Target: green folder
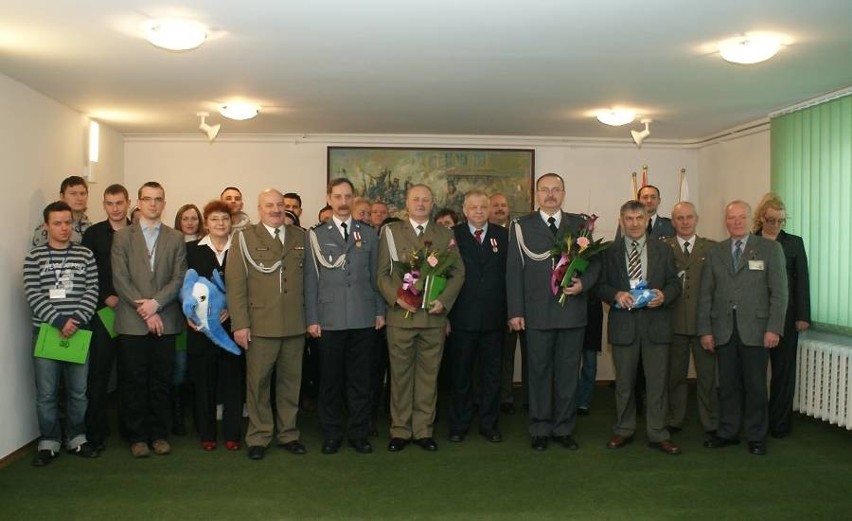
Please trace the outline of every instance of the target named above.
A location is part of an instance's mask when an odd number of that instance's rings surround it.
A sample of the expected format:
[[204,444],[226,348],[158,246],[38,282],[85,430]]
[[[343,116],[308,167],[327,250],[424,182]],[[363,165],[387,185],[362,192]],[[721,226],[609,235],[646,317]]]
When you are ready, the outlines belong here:
[[34,356],[60,361],[82,364],[86,363],[92,332],[81,329],[69,338],[62,338],[60,330],[46,323],[41,323],[34,351]]
[[187,348],[187,332],[185,328],[182,332],[177,335],[175,342],[175,348],[176,352],[185,352]]
[[115,338],[117,335],[114,325],[115,319],[115,310],[107,306],[97,311],[97,313],[103,324],[110,335],[111,338]]
[[447,277],[428,275],[424,285],[424,296],[421,307],[424,309],[429,309],[438,298],[445,288],[447,283]]

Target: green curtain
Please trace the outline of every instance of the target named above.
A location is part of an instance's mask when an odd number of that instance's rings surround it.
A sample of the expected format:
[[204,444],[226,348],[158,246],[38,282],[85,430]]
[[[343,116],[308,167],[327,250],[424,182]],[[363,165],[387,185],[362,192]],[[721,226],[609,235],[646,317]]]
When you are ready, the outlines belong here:
[[852,94],[771,119],[771,188],[783,198],[787,208],[787,230],[803,237],[809,260],[812,301],[812,321],[816,328],[852,336],[852,233],[852,116]]

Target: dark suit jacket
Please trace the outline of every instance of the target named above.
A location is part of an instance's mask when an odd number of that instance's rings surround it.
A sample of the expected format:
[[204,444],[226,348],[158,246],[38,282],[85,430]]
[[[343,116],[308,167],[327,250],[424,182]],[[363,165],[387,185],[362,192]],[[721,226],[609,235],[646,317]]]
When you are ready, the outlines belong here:
[[520,249],[517,237],[517,228],[521,229],[525,245],[532,253],[543,253],[553,248],[558,237],[562,237],[568,231],[576,235],[586,221],[579,215],[562,212],[560,226],[555,237],[541,217],[539,210],[518,218],[510,225],[506,280],[507,294],[507,318],[524,317],[526,329],[562,329],[582,327],[587,324],[588,292],[597,282],[600,272],[600,263],[597,258],[593,260],[587,270],[579,277],[583,286],[583,291],[580,295],[569,297],[566,301],[564,307],[559,304],[551,289],[551,280],[554,261],[550,258],[540,261],[535,261],[526,256]]
[[[465,279],[465,266],[459,257],[452,231],[432,222],[428,224],[422,237],[418,237],[409,220],[387,224],[382,230],[378,255],[377,270],[377,283],[379,290],[387,305],[386,320],[388,326],[407,328],[424,328],[445,327],[447,313],[452,310]],[[402,276],[399,263],[408,263],[409,254],[425,247],[427,242],[431,244],[432,249],[443,250],[448,249],[455,258],[455,262],[446,286],[438,299],[443,305],[446,311],[438,315],[430,315],[424,310],[419,310],[409,317],[405,318],[406,311],[396,305],[397,291],[402,286]],[[393,263],[390,253],[387,230],[392,233],[399,262]]]
[[[306,319],[307,325],[318,324],[325,330],[365,329],[375,326],[376,317],[385,315],[385,306],[376,286],[376,266],[379,244],[377,232],[369,226],[353,218],[347,242],[333,222],[318,224],[309,231],[306,246],[306,267],[304,271]],[[336,260],[343,254],[347,255],[345,265],[341,268],[326,268],[319,263],[313,249],[311,234],[316,237],[316,246],[325,261]],[[356,235],[360,238],[357,242]]]
[[149,264],[147,247],[140,224],[136,223],[114,233],[111,257],[114,289],[120,300],[116,310],[115,329],[117,333],[129,335],[145,335],[149,333],[146,323],[136,312],[136,299],[155,299],[161,307],[159,313],[163,323],[165,334],[177,334],[183,330],[185,323],[178,299],[178,295],[186,272],[186,249],[183,235],[162,223],[156,245],[153,270]]
[[652,239],[646,239],[647,269],[645,276],[649,288],[660,290],[664,293],[664,304],[657,308],[642,308],[631,310],[617,309],[614,304],[616,292],[631,290],[627,269],[626,248],[623,239],[617,239],[610,248],[603,253],[603,271],[597,291],[601,299],[611,305],[608,318],[608,341],[614,345],[630,345],[636,340],[638,320],[646,320],[648,339],[655,343],[670,343],[672,339],[671,308],[681,294],[681,286],[670,247],[661,241]]
[[795,321],[811,322],[809,275],[806,251],[801,237],[787,233],[782,229],[776,240],[781,245],[785,255],[788,284],[788,305],[785,322],[788,331],[792,331],[795,326]]
[[[297,226],[286,225],[284,244],[272,237],[264,225],[259,222],[235,233],[228,253],[225,274],[228,306],[233,330],[251,328],[252,336],[277,338],[301,335],[305,333],[303,274],[305,242],[305,231]],[[281,261],[280,268],[270,273],[263,273],[254,268],[242,252],[241,235],[245,240],[247,253],[258,266],[270,267]]]
[[743,345],[762,346],[764,334],[767,330],[783,336],[788,296],[788,289],[783,248],[777,242],[754,235],[749,235],[737,268],[733,270],[731,250],[732,242],[730,238],[716,245],[708,250],[702,272],[702,289],[699,301],[697,320],[697,335],[713,335],[716,345],[728,344],[733,331],[733,306],[736,306],[738,332]]
[[672,224],[671,219],[660,216],[658,216],[654,223],[653,229],[649,235],[651,238],[658,239],[664,239],[675,236],[676,232]]
[[682,292],[680,297],[675,303],[672,310],[673,316],[673,330],[674,334],[695,336],[698,299],[700,294],[702,270],[707,250],[717,242],[696,235],[694,244],[690,244],[690,253],[688,257],[684,254],[676,236],[664,240],[672,249],[676,269],[680,277]]
[[453,230],[462,260],[465,266],[465,280],[452,311],[449,316],[453,330],[468,331],[484,331],[503,330],[506,326],[506,264],[508,248],[508,231],[504,227],[489,223],[481,245],[476,240],[467,223],[463,223],[456,226]]

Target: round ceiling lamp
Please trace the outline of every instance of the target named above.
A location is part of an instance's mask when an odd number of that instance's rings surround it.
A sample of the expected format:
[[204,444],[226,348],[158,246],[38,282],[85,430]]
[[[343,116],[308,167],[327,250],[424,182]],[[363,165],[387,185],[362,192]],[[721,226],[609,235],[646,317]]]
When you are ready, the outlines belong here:
[[260,110],[258,106],[253,104],[241,102],[234,102],[221,105],[218,110],[222,116],[235,120],[247,120],[256,117]]
[[732,38],[721,41],[718,46],[721,57],[728,62],[740,64],[755,64],[768,60],[777,54],[783,44],[783,38],[779,35],[768,33],[746,33],[745,35]]
[[207,36],[207,28],[198,22],[184,19],[155,19],[145,23],[145,36],[150,43],[161,48],[172,51],[185,51],[194,49],[203,44]]
[[595,117],[602,123],[612,126],[621,126],[633,122],[637,114],[633,111],[628,109],[621,109],[613,108],[611,109],[598,110]]

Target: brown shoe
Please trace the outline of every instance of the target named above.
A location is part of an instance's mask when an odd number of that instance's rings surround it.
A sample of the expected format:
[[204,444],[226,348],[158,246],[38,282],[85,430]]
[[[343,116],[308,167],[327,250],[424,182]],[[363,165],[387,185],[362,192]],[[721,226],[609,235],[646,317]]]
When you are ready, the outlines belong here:
[[159,439],[154,441],[152,445],[153,451],[156,455],[168,455],[171,451],[171,447],[168,441],[163,439]]
[[665,453],[671,455],[678,455],[681,453],[681,449],[679,447],[669,440],[665,440],[660,442],[653,442],[649,443],[649,447],[654,448],[660,450]]
[[151,452],[149,448],[147,443],[143,442],[137,442],[132,444],[130,448],[132,456],[135,458],[145,458],[149,457]]
[[633,441],[633,436],[625,436],[615,435],[607,442],[607,449],[618,449]]

